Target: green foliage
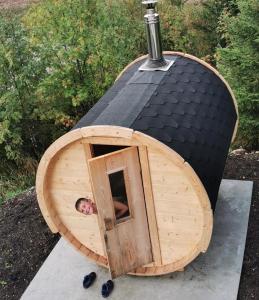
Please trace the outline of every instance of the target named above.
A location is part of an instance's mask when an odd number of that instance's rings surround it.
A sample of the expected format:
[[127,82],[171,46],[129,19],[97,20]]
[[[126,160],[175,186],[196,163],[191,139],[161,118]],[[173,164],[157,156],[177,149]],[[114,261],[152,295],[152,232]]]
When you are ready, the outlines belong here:
[[45,120],[52,119],[58,124],[69,127],[98,100],[112,83],[119,71],[131,60],[137,56],[139,49],[139,41],[143,40],[140,24],[134,20],[120,1],[104,1],[76,0],[52,1],[48,0],[32,8],[24,18],[23,21],[30,33],[29,40],[30,44],[37,56],[38,60],[44,62],[46,70],[37,87],[36,98],[38,109],[37,113]]
[[14,172],[11,173],[7,175],[9,176],[0,176],[0,205],[5,201],[14,197],[19,194],[23,192],[29,187],[33,186],[35,181],[35,176],[31,175],[26,175]]
[[16,162],[16,166],[22,166],[32,159],[38,159],[42,152],[42,144],[57,136],[58,128],[53,129],[54,122],[46,121],[42,122],[39,115],[34,113],[37,108],[36,97],[36,89],[38,82],[44,71],[44,64],[36,57],[34,52],[29,48],[28,39],[28,33],[17,18],[7,20],[0,16],[0,103],[1,107],[0,114],[0,148],[1,160],[6,162],[11,161]]
[[182,0],[165,0],[159,2],[159,13],[161,17],[162,34],[164,49],[185,52],[201,58],[212,64],[215,64],[215,60],[214,56],[217,45],[222,43],[221,36],[217,31],[218,23],[221,14],[224,9],[230,10],[232,14],[236,13],[237,8],[234,0],[209,0],[198,3]]
[[163,1],[160,5],[159,10],[162,28],[163,48],[167,50],[174,50],[192,54],[198,57],[204,58],[207,56],[214,54],[214,46],[211,41],[214,34],[215,27],[209,27],[212,21],[211,15],[209,15],[201,4],[197,5],[190,3],[184,3],[185,1]]
[[22,170],[17,169],[16,164],[9,161],[8,163],[2,160],[0,162],[0,205],[6,200],[13,197],[22,192],[28,188],[34,185],[35,177],[35,170],[36,166],[34,161],[28,159],[26,163],[26,168],[20,169]]
[[[202,1],[200,6],[196,7],[190,11],[192,13],[183,13],[187,21],[186,32],[189,32],[189,36],[187,36],[187,39],[193,48],[194,49],[198,49],[193,53],[198,57],[200,57],[214,66],[216,63],[215,54],[217,46],[220,45],[224,46],[225,42],[223,37],[218,31],[218,26],[219,20],[221,15],[224,10],[229,11],[233,15],[237,13],[236,0],[208,0],[206,1]],[[187,53],[192,53],[192,50],[188,49]]]
[[240,12],[236,16],[232,16],[228,11],[224,11],[220,24],[220,32],[224,35],[227,45],[225,48],[218,48],[218,67],[220,71],[230,84],[234,91],[238,101],[240,116],[240,121],[238,139],[237,143],[245,147],[253,149],[258,149],[259,145],[259,62],[259,2],[256,0],[237,0],[238,8]]
[[[126,6],[120,1],[100,1],[76,0],[52,1],[48,0],[34,6],[26,13],[21,22],[20,16],[0,16],[0,148],[1,162],[0,166],[1,182],[1,193],[2,197],[17,184],[16,178],[20,178],[20,188],[24,189],[26,183],[30,182],[30,176],[35,174],[35,168],[44,151],[51,142],[71,128],[75,123],[102,95],[112,83],[121,69],[137,56],[141,48],[145,49],[144,28],[141,21],[143,16],[138,13],[134,19],[131,13],[136,6],[137,1],[130,0],[126,1]],[[9,164],[13,167],[9,177],[4,173]],[[24,178],[20,176],[20,172],[25,172]],[[142,4],[138,2],[138,9]]]
[[[143,20],[144,10],[139,0],[45,0],[18,14],[6,13],[0,17],[0,175],[0,192],[3,198],[12,190],[16,190],[15,185],[20,180],[20,189],[24,189],[34,176],[37,164],[45,149],[58,137],[71,129],[78,120],[104,93],[113,82],[120,71],[131,61],[146,52],[146,40]],[[186,52],[214,63],[216,46],[227,47],[218,50],[218,66],[235,91],[238,98],[241,115],[241,128],[239,136],[244,146],[248,144],[252,147],[258,147],[255,135],[258,125],[257,115],[258,111],[258,30],[258,6],[255,1],[227,0],[208,0],[196,5],[184,0],[161,0],[158,7],[160,15],[163,44],[163,49]]]
[[38,160],[44,150],[55,138],[71,128],[80,117],[98,100],[111,84],[120,70],[130,61],[137,56],[141,48],[145,44],[144,31],[140,22],[136,22],[127,8],[131,9],[135,7],[136,1],[127,1],[127,7],[120,1],[105,1],[75,0],[53,1],[47,0],[40,4],[33,6],[23,18],[23,23],[17,18],[0,18],[0,102],[1,106],[0,119],[0,153],[4,160],[15,161],[19,166],[26,163],[27,159],[32,158]]
[[26,39],[26,33],[17,20],[17,19],[6,21],[2,18],[0,18],[0,99],[1,110],[0,113],[0,153],[6,158],[11,160],[18,161],[24,157],[24,151],[27,146],[24,141],[29,138],[31,131],[31,105],[34,89],[34,84],[35,70],[37,70],[38,65],[32,66],[32,58],[28,50]]

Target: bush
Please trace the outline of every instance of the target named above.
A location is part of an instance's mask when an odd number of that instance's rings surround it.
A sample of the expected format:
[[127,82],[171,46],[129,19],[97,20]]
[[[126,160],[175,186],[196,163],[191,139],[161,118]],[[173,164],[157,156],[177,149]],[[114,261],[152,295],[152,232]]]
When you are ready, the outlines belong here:
[[213,56],[215,49],[215,43],[214,43],[216,28],[214,21],[216,16],[212,16],[208,8],[203,6],[203,4],[184,3],[188,1],[162,1],[159,8],[160,18],[161,16],[162,33],[164,49],[178,51],[191,54],[201,58],[206,58],[208,56]]
[[234,91],[238,101],[240,116],[240,120],[238,138],[236,143],[250,149],[258,149],[259,145],[259,61],[259,4],[257,0],[237,0],[239,12],[237,16],[232,16],[229,12],[225,10],[221,19],[220,31],[224,37],[227,43],[226,48],[218,48],[217,65],[220,71],[230,84]]
[[[119,1],[107,1],[75,0],[53,1],[47,0],[40,4],[33,6],[23,18],[23,22],[18,18],[0,18],[0,101],[1,105],[0,120],[0,151],[2,160],[15,162],[19,166],[28,165],[27,161],[32,159],[39,160],[43,152],[52,141],[70,129],[75,123],[102,95],[115,79],[118,73],[126,64],[137,56],[144,44],[143,40],[144,29],[140,21],[136,22],[128,12],[124,5]],[[128,1],[128,7],[134,7],[133,1]]]
[[70,128],[80,116],[88,110],[103,94],[112,83],[123,66],[138,55],[143,32],[139,27],[140,23],[135,21],[120,1],[65,0],[61,1],[53,1],[47,0],[41,4],[33,7],[23,19],[25,25],[30,33],[29,40],[30,44],[37,56],[38,60],[44,62],[46,71],[37,88],[35,100],[39,103],[37,112],[43,120],[53,119],[56,123]]
[[[42,124],[36,122],[38,117],[33,115],[35,107],[35,93],[37,83],[43,71],[42,64],[35,58],[34,53],[30,51],[27,39],[27,32],[22,26],[17,18],[7,21],[2,17],[0,17],[0,101],[1,105],[0,118],[0,149],[1,159],[14,161],[20,165],[32,157],[36,158],[40,153],[39,146],[36,141],[37,135],[47,135],[46,131],[42,130]],[[45,139],[41,137],[42,142]]]

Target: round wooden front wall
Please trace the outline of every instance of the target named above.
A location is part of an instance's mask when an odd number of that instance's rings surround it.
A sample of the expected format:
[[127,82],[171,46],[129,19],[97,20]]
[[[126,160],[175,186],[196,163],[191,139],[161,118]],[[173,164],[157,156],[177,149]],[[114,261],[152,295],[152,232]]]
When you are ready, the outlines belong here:
[[127,128],[112,126],[89,126],[69,132],[53,143],[47,150],[41,160],[37,174],[36,187],[39,204],[43,215],[52,232],[59,232],[82,253],[99,264],[107,267],[107,260],[99,228],[97,215],[86,216],[76,211],[75,206],[76,199],[88,196],[94,199],[90,181],[87,161],[91,157],[90,144],[96,144],[138,146],[149,227],[154,263],[136,269],[132,274],[145,276],[160,275],[180,270],[193,260],[200,252],[205,252],[210,241],[212,229],[212,212],[207,194],[202,184],[193,169],[174,151],[160,142],[146,135]]

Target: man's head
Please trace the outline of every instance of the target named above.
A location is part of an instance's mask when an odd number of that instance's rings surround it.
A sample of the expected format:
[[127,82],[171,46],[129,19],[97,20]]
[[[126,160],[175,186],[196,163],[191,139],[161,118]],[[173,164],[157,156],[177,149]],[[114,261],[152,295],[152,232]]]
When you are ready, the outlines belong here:
[[86,198],[80,198],[76,201],[75,206],[76,210],[86,215],[90,215],[94,213],[95,213],[96,210],[94,205],[90,199]]

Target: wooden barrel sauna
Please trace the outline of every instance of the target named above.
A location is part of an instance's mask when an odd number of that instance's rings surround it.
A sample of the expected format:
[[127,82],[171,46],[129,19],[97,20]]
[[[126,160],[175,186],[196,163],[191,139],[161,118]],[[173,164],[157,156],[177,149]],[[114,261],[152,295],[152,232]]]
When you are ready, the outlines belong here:
[[[202,252],[207,250],[211,238],[213,223],[213,213],[228,151],[237,129],[238,117],[237,105],[231,89],[219,73],[208,64],[193,56],[176,52],[164,52],[165,58],[174,61],[168,71],[140,71],[139,68],[147,56],[140,57],[125,68],[114,84],[72,130],[57,140],[47,149],[40,162],[37,174],[36,187],[39,204],[44,217],[52,232],[58,232],[87,257],[103,266],[109,267],[112,277],[127,273],[145,276],[159,275],[181,270]],[[127,196],[130,214],[125,220],[116,220],[112,200],[113,195],[110,176],[121,171]],[[97,204],[98,214],[86,216],[75,210],[75,200],[81,197],[90,197]]]

